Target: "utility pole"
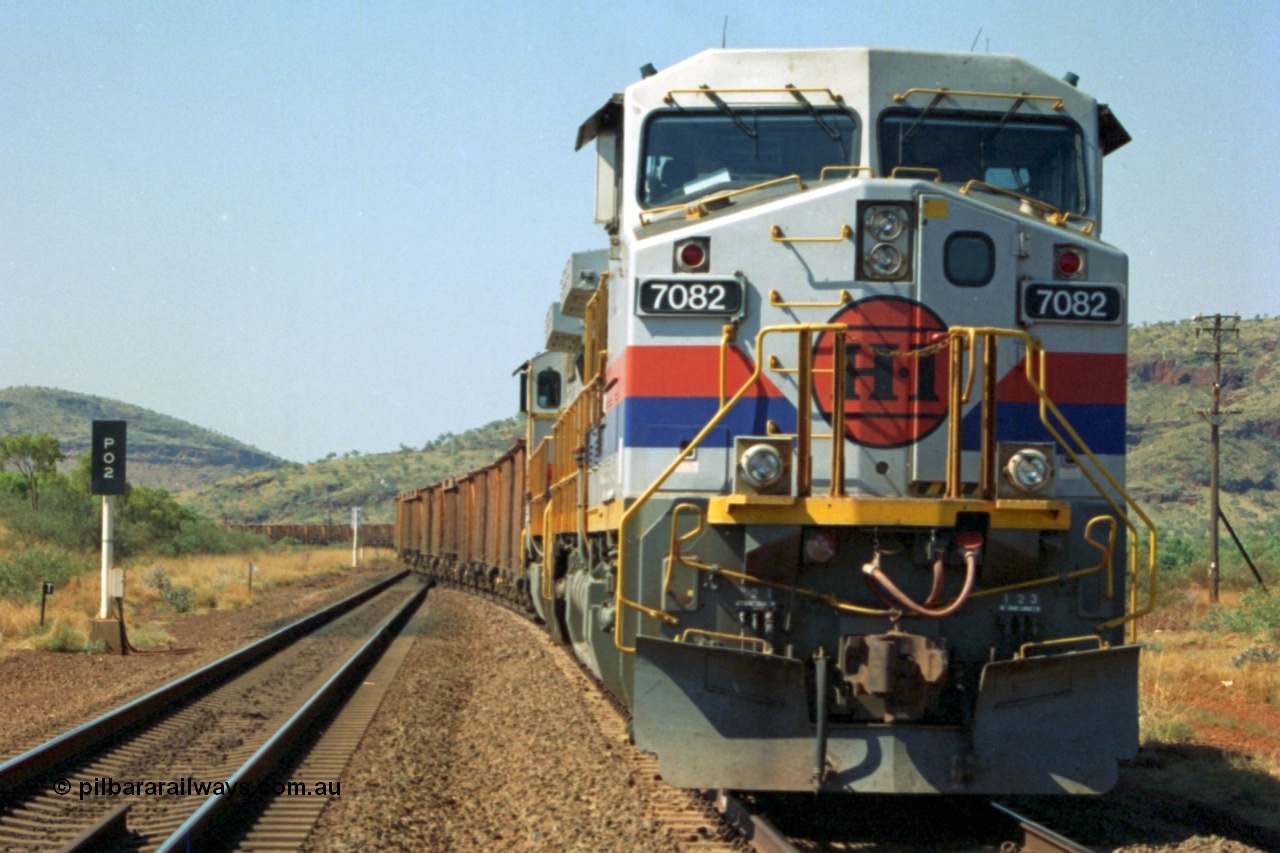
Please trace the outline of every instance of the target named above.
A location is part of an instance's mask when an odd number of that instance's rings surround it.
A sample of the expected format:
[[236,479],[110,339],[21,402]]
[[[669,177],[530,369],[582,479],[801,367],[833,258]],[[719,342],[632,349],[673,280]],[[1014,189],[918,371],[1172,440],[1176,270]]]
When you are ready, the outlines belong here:
[[1210,532],[1209,601],[1216,604],[1219,600],[1220,563],[1219,558],[1219,462],[1220,428],[1226,415],[1238,413],[1236,409],[1224,412],[1221,408],[1221,365],[1223,355],[1231,355],[1236,353],[1222,351],[1222,339],[1225,334],[1239,335],[1239,315],[1214,314],[1210,318],[1200,314],[1195,317],[1197,339],[1203,333],[1212,334],[1213,348],[1212,352],[1197,351],[1201,354],[1212,355],[1214,360],[1214,380],[1212,388],[1212,405],[1210,410],[1198,412],[1211,426],[1210,486]]

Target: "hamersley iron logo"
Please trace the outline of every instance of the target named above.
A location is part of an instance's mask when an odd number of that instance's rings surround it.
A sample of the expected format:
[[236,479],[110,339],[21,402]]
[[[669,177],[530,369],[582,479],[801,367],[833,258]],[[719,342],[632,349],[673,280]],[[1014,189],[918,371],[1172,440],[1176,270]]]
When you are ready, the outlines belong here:
[[[936,313],[918,302],[895,296],[872,296],[841,309],[829,322],[848,326],[843,343],[846,353],[845,386],[845,431],[850,440],[869,447],[892,448],[913,444],[931,434],[947,417],[949,398],[946,347],[929,354],[913,355],[938,343],[948,327]],[[827,332],[818,337],[814,355],[814,394],[819,409],[828,422],[832,422],[833,389],[832,380],[833,348],[839,333]]]

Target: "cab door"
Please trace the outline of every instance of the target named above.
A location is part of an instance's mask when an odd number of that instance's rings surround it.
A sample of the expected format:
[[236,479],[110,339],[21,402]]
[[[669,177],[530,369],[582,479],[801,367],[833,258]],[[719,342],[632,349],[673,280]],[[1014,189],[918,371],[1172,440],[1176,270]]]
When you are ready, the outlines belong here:
[[[925,194],[920,197],[921,222],[918,245],[919,301],[939,317],[948,329],[956,326],[1018,328],[1018,285],[1026,252],[1027,235],[1020,232],[1018,219],[989,207],[949,197]],[[946,478],[948,429],[946,424],[912,446],[911,483],[916,493],[934,491]],[[961,479],[966,483],[978,483],[979,404],[982,388],[981,354],[979,350],[972,393],[964,408]],[[998,347],[995,376],[1002,377],[1023,359],[1023,345],[1005,338]],[[935,392],[949,397],[947,370],[948,360],[944,355],[938,362]],[[965,360],[966,372],[973,363],[971,352]]]

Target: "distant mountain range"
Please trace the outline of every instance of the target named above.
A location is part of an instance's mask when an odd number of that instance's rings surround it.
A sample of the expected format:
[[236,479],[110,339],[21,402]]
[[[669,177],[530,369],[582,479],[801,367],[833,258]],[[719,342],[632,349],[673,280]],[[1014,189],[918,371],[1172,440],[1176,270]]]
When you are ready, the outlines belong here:
[[[351,506],[363,506],[368,522],[391,522],[394,495],[471,469],[496,457],[524,432],[520,417],[481,426],[460,435],[446,434],[417,449],[366,455],[349,453],[304,465],[288,462],[211,431],[125,403],[47,388],[10,388],[0,392],[0,434],[42,431],[55,435],[71,457],[88,449],[91,420],[116,418],[129,420],[129,479],[136,484],[169,488],[181,501],[222,522],[342,522],[349,518]],[[1198,413],[1211,405],[1212,365],[1210,339],[1195,332],[1202,324],[1185,321],[1131,328],[1128,389],[1128,481],[1131,491],[1160,527],[1162,540],[1174,535],[1202,543],[1207,536],[1209,427]],[[1242,320],[1239,336],[1229,339],[1223,370],[1223,408],[1232,411],[1222,427],[1222,509],[1246,540],[1269,539],[1280,520],[1280,317]]]

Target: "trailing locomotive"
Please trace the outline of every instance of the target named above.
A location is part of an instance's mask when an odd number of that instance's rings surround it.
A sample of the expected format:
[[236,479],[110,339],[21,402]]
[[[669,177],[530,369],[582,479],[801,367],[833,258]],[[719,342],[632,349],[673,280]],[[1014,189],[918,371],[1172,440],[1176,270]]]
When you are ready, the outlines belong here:
[[1137,751],[1137,649],[1131,631],[1154,597],[1155,531],[1124,491],[1127,256],[1101,240],[1103,157],[1130,139],[1108,108],[1075,87],[1010,56],[855,49],[707,51],[629,86],[581,125],[577,148],[596,142],[596,218],[608,235],[607,247],[573,255],[546,320],[547,344],[521,371],[528,438],[491,467],[398,498],[396,537],[403,558],[424,571],[521,598],[632,711],[635,744],[657,754],[664,778],[679,787],[862,792],[1028,793],[1099,792],[1115,784],[1118,761]]

